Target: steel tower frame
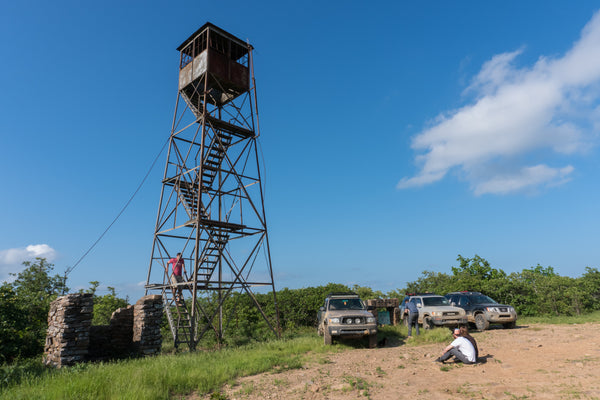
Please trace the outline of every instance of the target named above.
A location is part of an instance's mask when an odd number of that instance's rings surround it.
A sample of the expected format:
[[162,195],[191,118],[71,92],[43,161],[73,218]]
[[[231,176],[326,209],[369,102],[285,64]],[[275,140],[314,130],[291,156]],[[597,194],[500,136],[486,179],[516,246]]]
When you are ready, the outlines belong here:
[[[223,306],[234,291],[247,294],[275,335],[279,336],[280,326],[267,229],[258,145],[259,130],[257,101],[251,45],[210,23],[206,23],[176,49],[180,52],[178,94],[175,109],[157,216],[151,257],[146,283],[146,291],[161,291],[164,307],[176,347],[185,342],[192,351],[208,331],[214,332],[220,344],[224,336],[229,318],[223,312]],[[182,253],[187,270],[181,283],[171,283],[168,261],[178,252]],[[268,314],[258,302],[253,287],[266,287],[271,289],[275,315]],[[176,302],[178,291],[182,292],[182,298]]]

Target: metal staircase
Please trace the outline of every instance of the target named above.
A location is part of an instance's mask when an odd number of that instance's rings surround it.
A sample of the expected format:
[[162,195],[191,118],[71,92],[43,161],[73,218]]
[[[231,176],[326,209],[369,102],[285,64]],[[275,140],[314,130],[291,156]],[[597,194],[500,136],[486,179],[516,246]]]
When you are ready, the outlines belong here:
[[212,186],[217,175],[221,168],[222,163],[225,157],[226,152],[232,141],[232,137],[221,132],[217,132],[214,136],[203,160],[202,175],[202,182],[205,187],[210,187]]
[[187,344],[191,343],[193,329],[192,328],[190,313],[185,302],[182,295],[179,302],[175,301],[173,293],[168,290],[163,290],[163,306],[174,340],[174,347],[177,348],[182,343]]
[[[229,239],[229,235],[223,226],[210,227],[210,223],[206,229],[208,235],[200,259],[202,260],[197,272],[197,288],[202,289],[207,289],[212,275],[217,267],[223,251]],[[176,348],[182,343],[189,344],[193,342],[194,330],[191,321],[191,312],[182,295],[178,303],[171,290],[165,289],[163,293],[164,308],[174,340],[174,344]],[[214,183],[233,137],[218,131],[213,137],[203,159],[202,168],[202,188],[210,188]],[[191,221],[196,220],[200,198],[200,181],[198,172],[193,172],[186,174],[182,174],[173,183],[179,199]],[[206,223],[210,221],[210,217],[205,208],[200,205],[200,219]],[[186,291],[192,291],[188,283],[185,287]]]

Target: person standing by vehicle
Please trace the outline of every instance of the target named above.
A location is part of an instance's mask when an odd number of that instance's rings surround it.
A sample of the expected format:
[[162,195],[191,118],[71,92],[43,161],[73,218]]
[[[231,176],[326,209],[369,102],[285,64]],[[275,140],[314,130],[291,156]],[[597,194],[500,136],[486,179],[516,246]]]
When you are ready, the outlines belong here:
[[472,364],[476,363],[476,352],[472,343],[466,338],[462,336],[459,327],[453,330],[454,341],[443,350],[443,354],[434,361],[444,363],[444,362],[454,356],[458,360],[466,364]]
[[182,296],[182,288],[177,284],[184,282],[182,274],[185,270],[184,260],[183,259],[181,253],[177,253],[176,257],[169,260],[167,264],[172,264],[172,274],[170,278],[173,294],[177,303],[180,303]]
[[405,303],[405,308],[404,312],[408,322],[408,338],[412,338],[412,327],[414,323],[416,329],[416,333],[417,337],[420,333],[419,330],[418,317],[419,315],[418,308],[415,303],[406,298]]

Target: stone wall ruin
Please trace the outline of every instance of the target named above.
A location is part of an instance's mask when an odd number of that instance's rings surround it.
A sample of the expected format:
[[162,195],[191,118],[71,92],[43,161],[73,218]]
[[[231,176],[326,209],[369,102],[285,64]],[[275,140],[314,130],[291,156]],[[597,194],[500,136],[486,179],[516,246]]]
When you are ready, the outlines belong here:
[[118,309],[112,314],[109,325],[92,326],[93,295],[85,293],[75,293],[57,298],[51,305],[48,317],[48,328],[45,346],[44,359],[45,364],[57,367],[72,365],[82,362],[97,361],[158,354],[161,348],[162,340],[160,325],[162,320],[163,306],[162,297],[158,295],[144,296],[133,306]]

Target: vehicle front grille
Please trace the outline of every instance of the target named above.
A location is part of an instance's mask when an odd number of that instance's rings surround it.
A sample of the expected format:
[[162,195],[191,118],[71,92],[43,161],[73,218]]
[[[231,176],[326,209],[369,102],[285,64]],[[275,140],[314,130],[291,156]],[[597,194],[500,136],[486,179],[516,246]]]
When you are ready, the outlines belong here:
[[444,312],[443,315],[446,316],[455,316],[460,314],[457,312]]
[[365,324],[365,318],[363,317],[343,317],[342,320],[342,324],[346,325],[350,325]]

